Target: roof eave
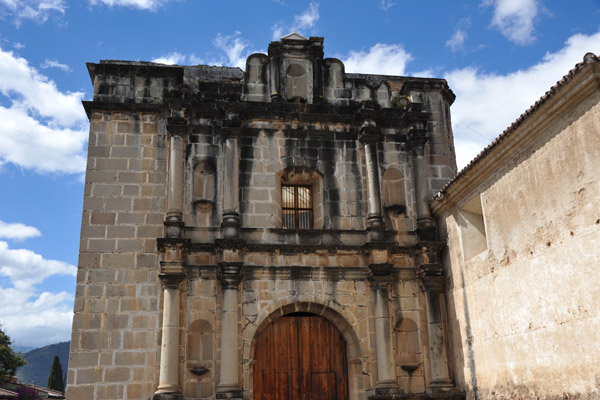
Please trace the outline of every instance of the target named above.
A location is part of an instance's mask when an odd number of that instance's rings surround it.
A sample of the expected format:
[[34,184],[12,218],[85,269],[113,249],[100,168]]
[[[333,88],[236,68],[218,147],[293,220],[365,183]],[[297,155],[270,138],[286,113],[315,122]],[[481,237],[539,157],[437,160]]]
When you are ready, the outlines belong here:
[[[543,96],[454,177],[431,201],[431,207],[434,214],[439,217],[458,203],[493,173],[499,164],[507,161],[514,156],[517,151],[532,140],[549,125],[564,114],[570,106],[588,96],[596,90],[600,90],[600,59],[591,53],[587,53],[583,62],[578,64]],[[543,116],[548,118],[539,120]]]

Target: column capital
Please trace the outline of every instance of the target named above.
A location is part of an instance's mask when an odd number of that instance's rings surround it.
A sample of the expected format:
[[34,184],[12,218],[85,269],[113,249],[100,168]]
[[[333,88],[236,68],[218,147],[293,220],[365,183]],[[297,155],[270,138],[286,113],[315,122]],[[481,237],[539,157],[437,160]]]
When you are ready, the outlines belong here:
[[242,132],[242,128],[238,127],[228,126],[223,126],[221,129],[221,136],[222,142],[226,142],[226,141],[231,139],[233,140],[237,140],[241,134]]
[[378,289],[386,289],[391,281],[394,269],[392,264],[386,263],[382,263],[378,264],[372,264],[368,266],[368,270],[367,277],[373,288]]
[[447,277],[442,275],[426,275],[426,272],[421,272],[426,268],[432,268],[437,271],[439,266],[435,266],[431,265],[420,265],[418,273],[419,280],[427,292],[443,293],[445,289]]
[[184,278],[186,278],[184,274],[161,273],[160,272],[159,277],[165,288],[172,289],[178,289],[179,285]]
[[359,139],[361,143],[365,144],[376,143],[380,141],[383,137],[381,130],[376,124],[375,120],[365,120],[361,126],[359,133]]
[[422,151],[429,138],[426,134],[426,129],[416,126],[412,126],[407,134],[408,142],[415,151]]
[[177,136],[184,137],[187,132],[187,120],[182,117],[167,117],[167,130],[171,136]]
[[218,268],[217,275],[222,287],[225,288],[237,289],[237,287],[244,277],[243,272],[243,262],[218,262]]
[[239,112],[237,112],[233,110],[229,110],[226,114],[225,118],[222,123],[222,127],[227,128],[237,128],[241,127],[242,123]]
[[428,215],[422,215],[417,217],[417,224],[419,236],[420,241],[427,242],[434,242],[437,237],[437,222],[432,216]]

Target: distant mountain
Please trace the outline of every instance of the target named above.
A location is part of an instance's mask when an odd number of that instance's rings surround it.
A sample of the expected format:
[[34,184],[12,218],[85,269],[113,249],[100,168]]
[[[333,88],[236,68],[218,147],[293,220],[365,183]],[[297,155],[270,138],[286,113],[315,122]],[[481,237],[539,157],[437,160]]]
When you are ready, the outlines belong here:
[[12,348],[15,352],[26,353],[33,350],[38,348],[39,347],[31,346],[23,346],[13,345]]
[[21,381],[45,387],[47,382],[54,355],[58,356],[62,366],[63,374],[66,383],[66,376],[68,365],[70,342],[62,342],[41,347],[30,351],[24,354],[24,358],[27,360],[27,364],[17,370],[16,375]]

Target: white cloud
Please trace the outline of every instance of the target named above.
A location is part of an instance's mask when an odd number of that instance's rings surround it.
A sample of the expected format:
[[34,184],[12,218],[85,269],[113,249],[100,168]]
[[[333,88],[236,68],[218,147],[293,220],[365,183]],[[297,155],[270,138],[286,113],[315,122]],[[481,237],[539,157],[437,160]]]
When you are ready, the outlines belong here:
[[467,31],[471,24],[469,19],[461,19],[457,25],[455,31],[453,35],[446,43],[446,47],[450,47],[451,51],[458,51],[464,47],[464,43],[468,36]]
[[11,338],[14,344],[40,347],[48,344],[70,340],[73,314],[73,295],[64,291],[57,293],[43,292],[39,294],[14,288],[0,288],[0,322],[3,328]]
[[11,51],[7,52],[0,49],[0,93],[7,97],[14,95],[18,98],[13,101],[28,110],[47,118],[56,123],[65,126],[72,126],[86,119],[85,113],[80,103],[83,96],[81,92],[69,93],[63,93],[58,90],[54,82],[50,80],[28,64],[26,59],[16,56]]
[[380,8],[385,11],[388,11],[392,6],[396,5],[396,3],[395,1],[387,0],[381,0],[381,2],[379,8]]
[[25,48],[26,46],[19,42],[15,42],[13,46],[14,46],[15,49],[20,50]]
[[186,55],[176,52],[172,52],[161,56],[157,58],[152,59],[152,62],[164,64],[169,65],[180,65],[185,64],[187,57]]
[[70,72],[72,70],[71,69],[68,65],[64,64],[61,63],[56,60],[46,59],[42,65],[40,67],[43,69],[52,68],[56,68],[62,70],[66,72]]
[[85,171],[85,145],[87,138],[87,118],[81,104],[82,92],[61,92],[53,81],[41,74],[24,59],[15,55],[11,52],[0,49],[0,94],[11,102],[11,107],[0,106],[0,165],[7,162],[41,172],[78,173]]
[[497,28],[510,41],[516,44],[521,45],[529,44],[535,41],[534,30],[534,21],[540,11],[540,7],[539,0],[484,0],[483,6],[494,6],[494,13],[491,26]]
[[582,60],[585,52],[596,51],[600,48],[600,32],[589,36],[580,34],[570,37],[563,48],[554,53],[547,53],[540,62],[527,68],[503,75],[481,71],[474,67],[459,69],[448,72],[445,76],[457,97],[452,107],[452,116],[458,167],[462,168],[489,143],[501,133],[571,69]]
[[101,4],[112,7],[117,6],[121,6],[140,9],[145,10],[155,10],[169,1],[170,0],[90,0],[90,4],[94,5]]
[[246,49],[249,44],[241,35],[241,32],[237,31],[232,35],[224,36],[219,32],[217,36],[213,41],[214,46],[226,53],[227,58],[227,62],[217,62],[217,63],[234,67],[238,67],[242,69],[245,69],[246,58],[251,54]]
[[196,54],[186,55],[176,52],[172,52],[161,56],[157,58],[152,59],[152,63],[153,62],[169,65],[196,65],[204,63],[202,59],[194,55]]
[[392,75],[404,75],[406,64],[413,58],[410,54],[404,50],[403,46],[396,44],[388,44],[378,43],[372,47],[367,51],[351,51],[348,56],[341,59],[344,63],[346,72],[371,74]]
[[[35,286],[54,275],[76,277],[77,267],[61,261],[45,259],[40,255],[30,250],[24,249],[11,249],[6,242],[0,240],[0,276],[7,277],[10,281],[11,287],[4,285],[0,289],[0,322],[16,344],[41,346],[59,341],[69,340],[73,311],[73,295],[63,291],[59,293],[46,292],[38,293]],[[7,224],[0,221],[0,237],[32,237],[40,234],[36,228],[20,224]]]
[[318,10],[319,4],[315,2],[311,2],[306,10],[302,13],[294,17],[294,22],[290,24],[286,23],[277,23],[271,28],[273,31],[273,40],[278,40],[285,35],[294,32],[302,34],[308,30],[313,29],[320,16]]
[[23,240],[28,238],[40,236],[41,232],[37,228],[30,226],[25,225],[21,223],[6,223],[0,220],[0,238],[4,238],[18,240]]
[[59,261],[45,259],[40,255],[30,250],[24,249],[10,249],[6,242],[0,240],[0,274],[9,278],[16,289],[26,291],[30,291],[36,285],[42,282],[49,277],[55,275],[76,275],[76,267],[72,265]]
[[254,52],[249,50],[250,43],[246,39],[242,37],[241,32],[237,31],[231,35],[224,35],[219,32],[213,40],[213,44],[222,54],[205,61],[201,58],[194,55],[187,55],[177,52],[168,53],[152,60],[154,62],[170,65],[176,64],[181,65],[189,64],[190,65],[206,64],[211,65],[220,65],[240,68],[245,69],[246,60],[249,55]]
[[45,22],[53,11],[62,14],[64,14],[67,7],[64,0],[0,0],[0,6],[8,15],[12,17],[15,24],[19,26],[23,19],[29,19],[34,20],[37,22]]

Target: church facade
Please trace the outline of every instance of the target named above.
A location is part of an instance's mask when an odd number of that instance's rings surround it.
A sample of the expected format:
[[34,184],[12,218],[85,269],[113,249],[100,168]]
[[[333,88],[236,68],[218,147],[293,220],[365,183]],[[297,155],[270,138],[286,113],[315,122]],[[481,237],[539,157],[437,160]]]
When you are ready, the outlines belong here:
[[447,312],[441,241],[427,201],[456,174],[449,108],[455,97],[444,80],[344,73],[344,65],[337,59],[323,58],[323,38],[292,34],[270,44],[268,53],[249,56],[246,69],[200,66],[172,66],[140,62],[105,61],[87,66],[94,86],[94,100],[83,103],[91,121],[79,265],[67,390],[67,399],[206,399],[223,398],[274,399],[461,398],[465,395],[456,389],[447,346]]

